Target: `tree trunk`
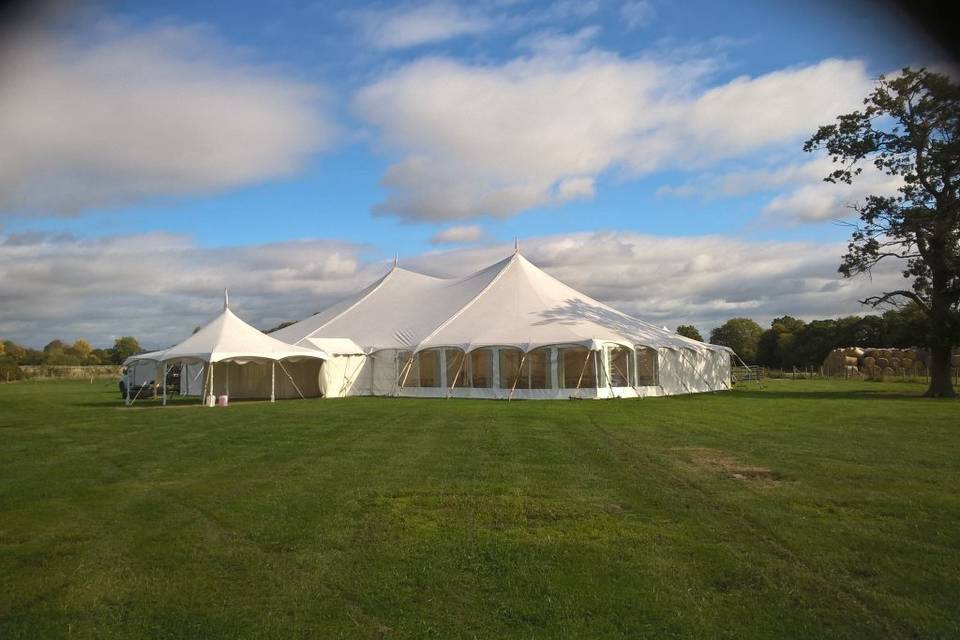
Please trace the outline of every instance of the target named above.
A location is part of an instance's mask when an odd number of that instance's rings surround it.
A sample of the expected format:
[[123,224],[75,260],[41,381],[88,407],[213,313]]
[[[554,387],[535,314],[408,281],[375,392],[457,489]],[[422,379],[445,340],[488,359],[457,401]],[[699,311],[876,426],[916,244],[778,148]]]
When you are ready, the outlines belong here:
[[948,344],[947,346],[936,346],[931,348],[931,355],[929,368],[930,372],[930,385],[925,395],[928,397],[956,397],[956,393],[953,387],[951,376],[951,361],[952,349]]

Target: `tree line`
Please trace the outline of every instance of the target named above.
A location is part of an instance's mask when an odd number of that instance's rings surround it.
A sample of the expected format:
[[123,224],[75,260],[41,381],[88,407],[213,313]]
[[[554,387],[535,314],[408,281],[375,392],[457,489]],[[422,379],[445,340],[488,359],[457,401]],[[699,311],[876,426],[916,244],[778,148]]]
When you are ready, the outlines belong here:
[[[923,348],[929,345],[929,324],[923,310],[913,303],[878,315],[851,316],[807,322],[787,315],[773,319],[766,330],[752,319],[744,317],[733,318],[711,331],[709,338],[710,343],[731,347],[748,364],[756,364],[774,368],[789,369],[795,367],[819,366],[833,349],[843,347]],[[678,333],[694,339],[704,340],[695,327],[685,325],[677,328]]]
[[116,339],[112,347],[105,349],[94,349],[86,340],[78,339],[70,344],[58,339],[52,340],[40,350],[22,346],[10,340],[0,341],[0,361],[10,365],[59,365],[76,366],[99,365],[119,365],[128,357],[141,352],[141,348],[135,337],[124,336]]

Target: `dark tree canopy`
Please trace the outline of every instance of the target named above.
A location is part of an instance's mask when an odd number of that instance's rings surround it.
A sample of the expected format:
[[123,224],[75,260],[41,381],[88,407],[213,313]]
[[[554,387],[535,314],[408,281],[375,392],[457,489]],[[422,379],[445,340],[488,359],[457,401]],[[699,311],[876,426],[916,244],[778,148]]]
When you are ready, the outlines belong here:
[[722,325],[712,330],[710,336],[710,343],[729,347],[735,351],[744,362],[751,364],[756,362],[758,342],[763,330],[754,320],[747,318],[733,318]]
[[692,325],[681,325],[676,328],[676,333],[682,336],[695,340],[703,342],[704,341],[702,336],[696,327]]
[[120,338],[116,339],[112,351],[112,356],[114,364],[122,364],[125,359],[131,356],[141,352],[141,348],[138,342],[134,337],[129,336],[125,336]]
[[846,278],[868,273],[883,260],[902,260],[904,277],[911,282],[909,287],[880,293],[861,302],[874,306],[886,303],[913,302],[928,318],[922,340],[931,350],[931,381],[928,396],[954,396],[950,367],[951,350],[960,340],[960,87],[944,74],[906,68],[894,77],[880,77],[874,91],[864,100],[865,109],[838,116],[836,123],[822,127],[804,144],[805,151],[824,149],[839,166],[824,180],[851,184],[862,172],[865,161],[874,165],[878,170],[903,180],[896,196],[869,195],[856,209],[860,217],[839,270]]

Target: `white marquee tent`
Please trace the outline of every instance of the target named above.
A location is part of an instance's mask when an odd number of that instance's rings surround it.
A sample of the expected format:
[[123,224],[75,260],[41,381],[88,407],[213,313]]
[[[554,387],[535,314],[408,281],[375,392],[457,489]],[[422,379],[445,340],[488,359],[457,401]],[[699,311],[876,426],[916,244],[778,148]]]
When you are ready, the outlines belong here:
[[548,275],[519,253],[464,278],[441,279],[394,266],[385,276],[357,294],[313,316],[270,334],[291,345],[325,350],[338,360],[336,383],[327,385],[328,397],[348,395],[401,395],[439,397],[518,398],[599,398],[647,396],[714,391],[730,388],[730,349],[691,340],[618,311],[579,292]]
[[[258,330],[237,317],[229,308],[225,299],[224,309],[215,319],[178,344],[167,349],[133,356],[123,363],[129,368],[142,368],[151,364],[156,368],[155,381],[165,380],[169,364],[183,364],[181,371],[181,393],[185,395],[226,395],[233,398],[270,398],[317,397],[323,395],[322,364],[331,357],[316,344],[307,347],[290,345]],[[197,384],[202,374],[202,384]]]

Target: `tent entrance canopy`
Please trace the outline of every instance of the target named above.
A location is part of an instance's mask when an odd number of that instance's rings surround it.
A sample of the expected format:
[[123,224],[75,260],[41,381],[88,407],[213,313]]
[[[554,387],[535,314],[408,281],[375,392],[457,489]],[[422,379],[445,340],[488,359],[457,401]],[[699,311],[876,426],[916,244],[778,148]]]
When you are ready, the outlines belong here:
[[[204,364],[203,395],[225,395],[237,397],[261,397],[275,399],[279,383],[280,397],[288,397],[286,391],[287,381],[297,394],[290,397],[306,397],[308,393],[314,397],[321,396],[320,374],[322,363],[331,356],[317,348],[290,345],[259,331],[239,318],[225,305],[223,311],[213,320],[182,342],[165,350],[135,356],[128,360],[152,360],[162,365],[165,371],[169,363]],[[231,373],[235,382],[231,386]]]

